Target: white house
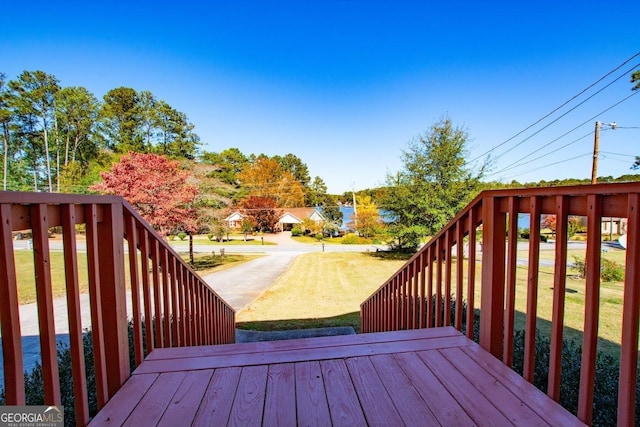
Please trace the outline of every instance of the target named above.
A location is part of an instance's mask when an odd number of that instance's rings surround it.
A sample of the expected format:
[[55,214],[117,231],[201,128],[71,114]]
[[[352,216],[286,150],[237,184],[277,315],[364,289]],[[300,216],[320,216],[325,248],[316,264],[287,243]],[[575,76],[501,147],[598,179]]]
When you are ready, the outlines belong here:
[[227,223],[227,226],[231,229],[238,229],[241,227],[242,221],[247,217],[243,215],[238,211],[235,211],[230,215],[223,220]]
[[296,225],[303,223],[304,220],[309,220],[314,221],[316,225],[320,225],[326,220],[317,208],[303,207],[301,208],[289,208],[284,210],[284,212],[279,219],[277,224],[276,229],[280,231],[289,231]]

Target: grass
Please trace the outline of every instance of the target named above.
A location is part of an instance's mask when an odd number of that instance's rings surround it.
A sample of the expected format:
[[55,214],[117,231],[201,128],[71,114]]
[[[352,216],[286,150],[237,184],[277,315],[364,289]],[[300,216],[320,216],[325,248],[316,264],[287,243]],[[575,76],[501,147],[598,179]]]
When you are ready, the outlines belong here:
[[298,256],[287,272],[283,274],[271,288],[243,310],[236,314],[236,319],[240,328],[259,330],[275,330],[335,326],[352,326],[359,330],[359,314],[360,304],[371,294],[406,261],[397,259],[389,260],[375,256],[375,253],[310,253]]
[[[33,250],[19,250],[14,252],[18,285],[18,299],[20,305],[36,302],[36,293]],[[232,267],[238,264],[254,259],[262,255],[227,255],[223,258],[218,255],[214,257],[208,254],[195,254],[194,258],[195,264],[194,269],[201,275],[205,275],[215,271]],[[66,288],[63,251],[50,251],[50,265],[53,298],[66,296]],[[88,293],[88,278],[86,257],[81,253],[78,257],[78,273],[80,293]],[[127,287],[129,287],[128,260],[125,260],[125,276]],[[186,262],[188,259],[188,253],[181,253],[180,255]]]
[[[226,246],[249,245],[276,245],[276,243],[261,239],[261,236],[253,236],[249,235],[245,241],[244,239],[244,235],[230,235],[228,241],[225,237],[222,242],[215,240],[211,240],[205,235],[194,236],[194,245]],[[167,242],[170,244],[183,246],[189,244],[189,239],[180,240],[179,238],[175,238]]]
[[[275,285],[236,316],[240,328],[260,330],[275,330],[335,326],[352,326],[359,330],[359,305],[404,263],[404,259],[393,260],[376,258],[377,253],[314,253],[298,257],[288,271],[279,279]],[[617,357],[619,353],[623,289],[621,282],[601,283],[600,294],[599,349]],[[577,277],[575,272],[567,271],[565,302],[565,338],[581,342],[584,320],[585,280]],[[544,335],[550,335],[554,281],[552,267],[541,267],[538,276],[537,328]],[[527,298],[528,269],[524,266],[518,266],[516,278],[516,329],[524,329]],[[612,250],[603,255],[617,261],[624,260],[624,250]],[[480,287],[476,286],[476,308],[480,302]],[[481,278],[481,264],[476,265],[476,278]],[[455,293],[455,259],[453,265],[453,293]],[[553,251],[543,251],[544,256],[553,259]],[[463,271],[467,271],[466,260]]]

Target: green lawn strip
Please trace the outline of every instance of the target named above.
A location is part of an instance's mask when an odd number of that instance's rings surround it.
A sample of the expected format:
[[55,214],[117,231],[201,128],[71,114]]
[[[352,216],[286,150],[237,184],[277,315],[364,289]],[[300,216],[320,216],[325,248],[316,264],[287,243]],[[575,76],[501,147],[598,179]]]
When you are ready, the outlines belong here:
[[[203,246],[201,245],[214,246],[228,246],[251,245],[259,246],[262,245],[277,245],[276,243],[265,240],[263,241],[260,237],[250,236],[245,241],[243,237],[230,237],[229,240],[225,239],[221,241],[214,240],[210,240],[205,236],[201,238],[194,239],[194,245]],[[190,244],[188,239],[181,240],[176,238],[167,242],[173,246],[177,245],[182,246]]]
[[[31,250],[20,250],[14,252],[18,287],[18,300],[20,305],[36,302],[36,292],[33,253]],[[214,256],[207,254],[195,254],[195,269],[199,275],[203,276],[212,272],[232,267],[240,263],[247,262],[262,255],[227,255],[223,258],[218,255]],[[66,286],[63,251],[50,251],[50,261],[52,292],[54,298],[66,296]],[[81,252],[78,257],[78,274],[80,293],[88,293],[88,278],[86,256]],[[129,288],[129,266],[128,259],[124,259],[126,287]],[[182,253],[178,255],[188,262],[188,253]]]
[[287,329],[299,329],[325,326],[352,326],[359,331],[359,316],[360,304],[379,287],[387,279],[404,264],[405,260],[387,260],[376,256],[372,253],[310,253],[299,256],[275,284],[256,300],[243,310],[235,315],[240,327],[260,330]]

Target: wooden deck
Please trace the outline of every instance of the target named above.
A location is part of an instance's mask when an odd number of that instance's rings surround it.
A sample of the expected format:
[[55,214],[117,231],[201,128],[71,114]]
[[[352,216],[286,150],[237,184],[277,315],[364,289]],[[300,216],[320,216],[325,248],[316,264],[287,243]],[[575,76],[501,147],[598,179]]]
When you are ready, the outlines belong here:
[[453,328],[443,328],[241,344],[163,349],[154,350],[93,420],[92,425],[172,426],[195,425],[289,426],[298,425],[380,425],[384,426],[467,425],[569,426],[584,424],[499,361]]

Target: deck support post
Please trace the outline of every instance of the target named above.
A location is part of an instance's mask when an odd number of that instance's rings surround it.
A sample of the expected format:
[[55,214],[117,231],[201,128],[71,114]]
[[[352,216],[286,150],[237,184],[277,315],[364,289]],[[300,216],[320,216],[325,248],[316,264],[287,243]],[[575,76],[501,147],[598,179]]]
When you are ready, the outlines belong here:
[[103,325],[108,326],[104,328],[104,333],[107,379],[107,383],[109,398],[113,396],[130,375],[130,367],[128,346],[126,300],[123,243],[124,228],[123,219],[123,205],[118,203],[104,205],[102,221],[98,222],[97,228],[98,234],[99,269],[101,284],[100,288],[102,307]]
[[505,265],[506,213],[501,211],[499,205],[499,198],[489,197],[482,201],[482,222],[483,226],[482,253],[481,311],[480,332],[480,345],[500,360],[502,360],[504,319]]

